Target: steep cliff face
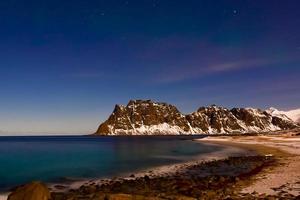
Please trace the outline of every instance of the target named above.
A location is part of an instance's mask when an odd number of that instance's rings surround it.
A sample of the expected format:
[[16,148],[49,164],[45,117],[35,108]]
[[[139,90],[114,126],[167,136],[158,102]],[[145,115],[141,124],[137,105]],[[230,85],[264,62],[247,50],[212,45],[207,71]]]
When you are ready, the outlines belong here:
[[165,103],[156,103],[150,100],[131,100],[127,106],[116,105],[114,110],[110,117],[99,127],[97,133],[107,135],[122,135],[143,134],[147,135],[156,134],[174,134],[178,132],[188,132],[189,128],[188,123],[184,115],[181,114],[175,106]]
[[207,107],[200,107],[197,111],[187,115],[181,114],[175,106],[165,103],[159,103],[148,100],[131,100],[126,106],[116,105],[114,111],[106,121],[100,125],[96,133],[98,135],[153,135],[157,134],[161,135],[194,134],[205,134],[230,133],[237,132],[241,133],[252,132],[261,132],[296,128],[297,126],[294,122],[288,119],[276,117],[269,113],[258,109],[248,108],[234,108],[230,110],[226,108],[220,107],[214,105]]
[[[220,107],[213,105],[212,106],[206,107],[201,107],[195,112],[189,115],[187,115],[187,118],[191,118],[193,119],[189,122],[191,123],[193,128],[196,129],[194,132],[215,133],[222,133],[238,131],[238,132],[243,131],[243,127],[239,125],[237,118],[226,108]],[[194,117],[189,117],[191,116],[196,116]]]

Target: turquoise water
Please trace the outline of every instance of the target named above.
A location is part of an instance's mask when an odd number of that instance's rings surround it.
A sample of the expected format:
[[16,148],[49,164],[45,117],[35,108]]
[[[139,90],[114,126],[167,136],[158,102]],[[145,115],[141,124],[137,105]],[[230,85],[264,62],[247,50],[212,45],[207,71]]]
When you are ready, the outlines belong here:
[[191,141],[189,137],[178,136],[168,137],[98,137],[76,136],[63,136],[39,137],[31,136],[29,137],[0,137],[0,190],[4,190],[13,186],[34,180],[39,180],[47,182],[56,182],[61,181],[67,178],[91,178],[112,177],[142,169],[168,164],[181,162],[194,156],[218,150],[222,147],[212,146]]

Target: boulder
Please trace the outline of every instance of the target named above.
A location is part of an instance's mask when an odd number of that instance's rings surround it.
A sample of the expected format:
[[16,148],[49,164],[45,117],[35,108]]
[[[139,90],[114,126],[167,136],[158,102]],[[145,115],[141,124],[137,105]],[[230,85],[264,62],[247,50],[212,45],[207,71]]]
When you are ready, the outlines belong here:
[[50,198],[50,194],[49,190],[46,185],[40,182],[35,181],[18,187],[8,196],[8,200],[49,200]]

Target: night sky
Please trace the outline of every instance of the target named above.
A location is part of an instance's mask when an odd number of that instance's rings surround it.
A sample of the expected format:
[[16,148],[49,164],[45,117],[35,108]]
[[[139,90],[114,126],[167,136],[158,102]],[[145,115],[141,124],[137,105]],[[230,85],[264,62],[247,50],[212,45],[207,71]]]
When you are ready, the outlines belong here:
[[78,133],[89,133],[95,131],[100,122],[106,119],[111,112],[115,104],[127,104],[129,99],[151,99],[170,103],[175,105],[184,113],[192,112],[200,106],[215,104],[228,107],[257,107],[265,109],[272,106],[285,110],[300,107],[300,0],[280,0],[209,0],[205,1],[197,0],[87,0],[78,1],[74,0],[6,0],[0,2],[0,129],[4,135],[8,132]]

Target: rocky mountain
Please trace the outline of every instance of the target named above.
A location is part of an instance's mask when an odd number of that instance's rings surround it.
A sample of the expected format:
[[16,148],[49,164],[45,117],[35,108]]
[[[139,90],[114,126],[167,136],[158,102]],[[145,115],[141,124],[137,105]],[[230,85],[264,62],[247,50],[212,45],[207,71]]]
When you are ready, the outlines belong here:
[[283,130],[296,128],[299,126],[287,117],[286,118],[275,115],[269,112],[258,109],[250,108],[238,108],[228,109],[214,105],[206,107],[201,107],[196,111],[186,115],[181,113],[175,106],[165,103],[160,103],[149,100],[131,100],[126,106],[120,105],[116,105],[113,112],[105,122],[101,124],[95,134],[98,135],[165,135],[192,134],[208,134],[231,133],[265,132],[270,131]]

